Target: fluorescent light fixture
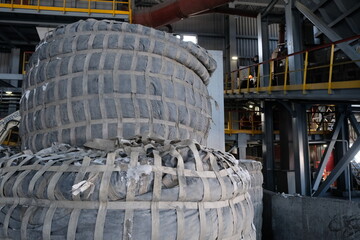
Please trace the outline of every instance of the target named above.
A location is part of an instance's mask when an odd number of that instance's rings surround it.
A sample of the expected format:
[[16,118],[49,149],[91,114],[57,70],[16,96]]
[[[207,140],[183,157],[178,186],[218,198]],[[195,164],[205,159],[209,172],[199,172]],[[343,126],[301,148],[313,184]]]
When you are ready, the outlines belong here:
[[323,147],[326,148],[327,146],[327,144],[323,144]]
[[6,91],[4,92],[8,95],[12,94],[12,91]]
[[234,60],[238,60],[238,56],[232,56],[231,59]]

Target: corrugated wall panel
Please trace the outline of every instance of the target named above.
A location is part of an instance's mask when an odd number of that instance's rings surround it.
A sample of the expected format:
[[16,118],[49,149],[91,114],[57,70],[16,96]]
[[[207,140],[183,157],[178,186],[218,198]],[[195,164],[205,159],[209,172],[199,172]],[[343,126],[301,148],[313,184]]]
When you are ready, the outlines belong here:
[[[244,66],[253,64],[252,59],[255,55],[258,55],[257,26],[257,18],[240,17],[236,18],[237,49],[237,53],[239,57],[239,65]],[[277,41],[279,29],[279,24],[271,24],[268,28],[269,36],[270,39],[269,42],[270,55],[277,46]]]
[[10,73],[11,69],[10,64],[11,66],[11,53],[8,53],[0,52],[0,73]]
[[278,41],[276,40],[270,40],[269,45],[269,49],[271,54],[277,47]]
[[237,35],[252,36],[257,36],[256,19],[257,18],[241,17],[236,17],[236,33]]
[[270,24],[268,30],[269,28],[269,37],[272,38],[278,38],[279,32],[279,24]]
[[173,30],[174,32],[191,33],[198,33],[219,34],[224,34],[225,32],[224,26],[225,22],[225,16],[220,14],[207,14],[205,15],[204,15],[188,18],[173,24]]
[[225,38],[218,38],[202,36],[198,36],[198,44],[202,47],[206,49],[213,50],[218,50],[223,51],[225,48]]

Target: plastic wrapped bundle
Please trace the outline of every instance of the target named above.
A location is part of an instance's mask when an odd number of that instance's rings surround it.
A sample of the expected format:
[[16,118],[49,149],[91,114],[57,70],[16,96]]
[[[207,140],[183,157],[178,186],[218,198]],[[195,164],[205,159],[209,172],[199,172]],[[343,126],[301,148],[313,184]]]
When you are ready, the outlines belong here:
[[24,92],[20,107],[22,119],[20,133],[22,140],[22,148],[36,151],[50,146],[54,141],[79,146],[92,139],[97,138],[107,139],[117,137],[127,138],[148,133],[157,135],[167,139],[195,139],[201,143],[205,142],[208,134],[211,118],[211,106],[207,89],[207,85],[211,74],[216,68],[216,62],[204,49],[190,42],[184,42],[167,33],[143,26],[114,21],[88,19],[57,28],[40,42],[27,67],[27,72],[23,85]]
[[75,148],[63,144],[56,145],[33,154],[29,151],[1,158],[0,203],[1,207],[0,221],[4,224],[0,231],[0,237],[16,239],[171,239],[255,239],[256,235],[252,222],[254,213],[252,203],[247,192],[250,185],[250,177],[248,172],[240,167],[235,159],[230,155],[204,147],[190,140],[173,142],[138,138],[130,140],[109,141],[102,144],[104,140],[87,144],[93,149]]

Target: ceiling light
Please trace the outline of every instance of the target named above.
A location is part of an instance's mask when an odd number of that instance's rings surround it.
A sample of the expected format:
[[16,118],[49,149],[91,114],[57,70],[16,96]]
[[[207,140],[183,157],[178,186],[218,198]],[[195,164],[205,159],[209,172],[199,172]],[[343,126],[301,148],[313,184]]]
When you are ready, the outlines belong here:
[[236,56],[232,56],[232,58],[230,59],[234,60],[238,60],[238,57]]
[[4,92],[8,95],[11,95],[12,93],[12,91],[6,91]]

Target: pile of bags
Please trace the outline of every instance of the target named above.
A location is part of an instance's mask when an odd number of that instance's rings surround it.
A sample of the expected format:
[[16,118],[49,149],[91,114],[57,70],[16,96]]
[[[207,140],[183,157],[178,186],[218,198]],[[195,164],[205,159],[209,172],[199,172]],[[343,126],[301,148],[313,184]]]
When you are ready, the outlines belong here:
[[43,40],[30,60],[24,85],[24,93],[21,103],[21,132],[23,153],[9,154],[4,149],[0,150],[0,219],[1,225],[0,238],[21,239],[185,239],[230,239],[256,239],[256,233],[253,223],[254,209],[248,191],[251,185],[250,175],[232,155],[202,146],[207,137],[211,118],[211,107],[206,86],[217,64],[205,50],[194,44],[181,41],[169,34],[142,26],[112,21],[98,21],[90,19],[59,27]]

